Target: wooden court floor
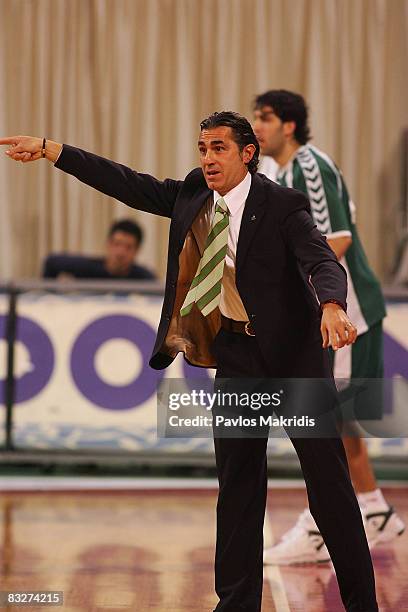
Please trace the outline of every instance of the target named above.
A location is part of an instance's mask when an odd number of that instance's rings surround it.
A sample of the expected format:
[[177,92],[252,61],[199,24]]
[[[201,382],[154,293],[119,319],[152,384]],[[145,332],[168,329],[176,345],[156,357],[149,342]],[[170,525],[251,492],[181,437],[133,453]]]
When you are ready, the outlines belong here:
[[[44,609],[71,611],[194,612],[211,612],[216,602],[213,590],[213,566],[216,492],[212,490],[139,491],[1,493],[0,498],[0,569],[1,591],[64,591],[64,606]],[[270,568],[265,569],[263,612],[342,612],[336,581],[330,563],[317,567]],[[380,612],[399,612],[408,609],[408,535],[403,535],[394,544],[373,550]],[[266,532],[268,543],[290,527],[305,503],[305,495],[301,489],[274,489],[269,491]],[[408,489],[390,487],[386,497],[397,509],[403,519],[408,523]],[[3,608],[14,612],[17,607]]]

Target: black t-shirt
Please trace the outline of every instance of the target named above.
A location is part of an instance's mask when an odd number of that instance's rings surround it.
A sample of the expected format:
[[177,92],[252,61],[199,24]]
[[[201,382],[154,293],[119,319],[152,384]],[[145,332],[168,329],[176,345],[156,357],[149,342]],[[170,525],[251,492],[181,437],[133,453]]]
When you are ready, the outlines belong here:
[[43,278],[55,278],[62,273],[66,273],[71,275],[78,279],[112,279],[153,280],[157,278],[151,271],[139,265],[133,264],[126,276],[111,275],[105,267],[103,258],[94,258],[82,256],[53,254],[46,258],[43,269]]

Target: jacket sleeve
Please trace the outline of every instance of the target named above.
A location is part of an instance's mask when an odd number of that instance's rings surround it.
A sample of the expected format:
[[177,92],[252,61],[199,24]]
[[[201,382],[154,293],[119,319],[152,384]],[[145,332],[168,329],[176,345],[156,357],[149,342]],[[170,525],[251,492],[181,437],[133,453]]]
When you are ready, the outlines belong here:
[[139,173],[125,166],[81,149],[64,144],[60,155],[54,165],[65,172],[74,176],[82,182],[105,194],[139,210],[171,218],[175,201],[184,182],[170,179],[160,181],[151,175]]
[[296,258],[300,266],[313,287],[319,302],[323,303],[330,300],[334,300],[341,304],[343,308],[347,310],[347,277],[346,272],[327,243],[325,238],[316,227],[311,216],[309,203],[306,197],[302,194],[293,190],[293,200],[290,207],[286,208],[288,214],[282,219],[281,226],[285,242]]

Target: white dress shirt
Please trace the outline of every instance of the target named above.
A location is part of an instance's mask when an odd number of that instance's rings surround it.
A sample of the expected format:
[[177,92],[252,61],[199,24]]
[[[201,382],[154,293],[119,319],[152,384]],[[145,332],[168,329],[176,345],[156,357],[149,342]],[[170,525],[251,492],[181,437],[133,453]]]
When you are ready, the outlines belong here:
[[[250,190],[252,178],[250,173],[248,172],[243,180],[223,197],[229,211],[229,226],[227,250],[225,261],[222,281],[221,296],[219,308],[222,314],[227,317],[239,321],[248,321],[248,316],[238,292],[235,281],[236,261],[236,253],[239,234],[244,206]],[[215,212],[215,204],[221,196],[218,192],[213,191],[213,199],[205,208],[201,217],[201,222],[193,225],[193,231],[201,253],[203,253],[208,233],[212,223]]]

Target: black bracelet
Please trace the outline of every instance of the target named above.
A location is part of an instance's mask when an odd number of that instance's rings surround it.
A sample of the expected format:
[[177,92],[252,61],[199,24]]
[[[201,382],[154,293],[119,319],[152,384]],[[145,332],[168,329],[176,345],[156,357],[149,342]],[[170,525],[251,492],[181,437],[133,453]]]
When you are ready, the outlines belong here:
[[44,136],[42,144],[42,158],[45,158],[46,148],[46,139]]

